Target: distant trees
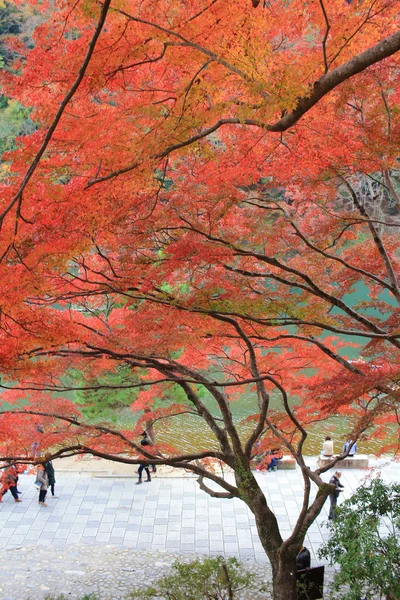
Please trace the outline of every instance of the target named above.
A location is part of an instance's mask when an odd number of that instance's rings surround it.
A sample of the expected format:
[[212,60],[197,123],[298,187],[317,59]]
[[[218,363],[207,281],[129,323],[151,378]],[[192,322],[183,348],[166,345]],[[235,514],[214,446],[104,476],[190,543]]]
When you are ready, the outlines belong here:
[[[0,69],[10,70],[19,54],[18,48],[32,47],[31,31],[38,21],[33,11],[28,4],[18,4],[5,0],[0,0]],[[18,136],[33,133],[35,126],[30,117],[30,107],[24,107],[16,101],[1,95],[0,96],[0,180],[8,175],[8,168],[1,159],[4,153],[15,149],[15,140]]]

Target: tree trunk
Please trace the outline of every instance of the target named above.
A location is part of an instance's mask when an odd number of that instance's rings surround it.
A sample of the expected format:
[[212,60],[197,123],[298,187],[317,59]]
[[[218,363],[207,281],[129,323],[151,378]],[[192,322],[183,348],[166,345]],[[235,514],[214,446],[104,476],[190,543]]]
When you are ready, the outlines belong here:
[[271,563],[272,569],[273,600],[297,600],[296,569],[296,557],[301,547],[304,536],[299,535],[295,544],[282,548],[283,542],[275,515],[268,506],[265,497],[249,467],[242,463],[235,471],[237,485],[240,492],[240,496],[254,514],[260,541]]
[[293,561],[286,561],[282,564],[280,569],[278,570],[273,569],[273,600],[297,600],[297,591],[296,568],[295,560]]

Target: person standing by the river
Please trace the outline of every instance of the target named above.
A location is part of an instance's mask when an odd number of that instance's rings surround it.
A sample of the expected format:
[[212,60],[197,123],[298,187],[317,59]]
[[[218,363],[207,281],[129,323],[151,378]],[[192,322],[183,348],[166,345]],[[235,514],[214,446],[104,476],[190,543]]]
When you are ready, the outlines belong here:
[[329,484],[334,485],[335,489],[331,493],[329,496],[330,502],[330,509],[328,519],[331,520],[336,518],[335,512],[339,495],[344,489],[340,481],[341,473],[340,471],[336,471],[329,481]]

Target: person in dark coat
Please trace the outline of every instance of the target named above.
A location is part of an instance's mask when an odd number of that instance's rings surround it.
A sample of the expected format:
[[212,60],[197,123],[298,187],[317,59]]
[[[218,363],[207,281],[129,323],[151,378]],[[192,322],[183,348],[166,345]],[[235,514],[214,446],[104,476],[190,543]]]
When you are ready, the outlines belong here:
[[340,471],[336,471],[329,481],[329,484],[334,485],[335,489],[333,490],[329,496],[330,502],[330,509],[328,519],[330,520],[335,519],[335,511],[337,503],[337,500],[339,496],[340,492],[344,490],[344,487],[342,486],[340,481],[341,473]]
[[303,546],[300,551],[296,558],[296,565],[297,571],[304,570],[308,568],[310,568],[311,561],[311,557],[310,552],[307,548]]
[[269,472],[278,470],[277,469],[277,461],[282,459],[283,458],[283,454],[280,448],[274,448],[268,452],[267,455],[267,460],[269,460],[268,469]]
[[[139,478],[137,482],[135,483],[140,484],[142,483],[142,476],[143,470],[145,470],[147,475],[147,479],[145,481],[150,483],[151,479],[149,468],[148,465],[144,463],[140,463],[138,471]],[[144,432],[140,435],[142,435],[141,445],[144,446],[148,446],[152,445],[152,444],[148,437],[146,432]]]
[[[142,436],[141,445],[146,446],[152,446],[153,444],[153,442],[151,438],[148,434],[147,431],[142,431],[144,432],[140,435]],[[153,474],[155,474],[157,471],[156,465],[151,465],[151,469]]]
[[[48,460],[45,462],[44,467],[47,473],[48,477],[49,486],[51,491],[51,494],[53,498],[57,498],[57,496],[55,496],[55,473],[54,468],[52,464],[52,461]],[[47,457],[49,456],[48,454]]]

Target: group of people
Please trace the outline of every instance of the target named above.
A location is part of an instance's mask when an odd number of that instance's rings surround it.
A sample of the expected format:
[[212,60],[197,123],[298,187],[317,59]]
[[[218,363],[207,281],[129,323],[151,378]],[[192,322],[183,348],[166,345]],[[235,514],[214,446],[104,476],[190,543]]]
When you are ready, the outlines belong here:
[[[49,487],[53,498],[56,498],[55,493],[55,472],[51,460],[46,460],[46,461],[38,465],[35,483],[39,489],[39,505],[43,506],[47,506],[45,501]],[[3,497],[9,490],[15,502],[22,502],[19,496],[22,492],[17,489],[19,474],[24,470],[24,466],[20,465],[14,465],[9,460],[1,474],[0,481],[0,502],[2,502]]]
[[43,463],[38,465],[36,479],[35,483],[39,489],[39,504],[42,506],[47,506],[45,500],[48,492],[49,486],[53,498],[56,498],[55,493],[55,473],[52,461],[48,460]]
[[[50,455],[46,455],[46,460],[38,464],[35,484],[39,490],[39,505],[46,507],[47,505],[45,501],[50,487],[52,498],[58,498],[55,494],[55,473],[52,461],[48,459]],[[9,491],[13,497],[15,502],[23,502],[18,496],[22,493],[17,489],[17,485],[20,472],[24,471],[25,467],[21,465],[15,465],[9,461],[1,472],[0,479],[0,503],[5,494]],[[146,483],[151,481],[149,465],[145,463],[140,463],[138,471],[139,478],[136,484],[141,484],[143,480],[142,477],[144,470],[147,476]],[[152,446],[153,442],[145,430],[141,435],[142,438],[140,442],[142,446]],[[155,474],[157,470],[155,465],[151,465],[152,473]],[[34,449],[39,457],[38,444]]]
[[[340,481],[341,473],[340,471],[336,471],[328,482],[336,487],[329,496],[330,504],[330,508],[328,518],[330,520],[335,519],[336,515],[335,510],[336,510],[337,502],[340,494],[344,489]],[[326,436],[326,437],[321,450],[321,456],[330,458],[334,456],[334,445],[331,436]],[[357,451],[357,444],[350,436],[343,445],[341,454],[347,454],[348,457],[353,457]]]
[[[334,446],[332,438],[328,435],[326,437],[321,450],[321,455],[325,457],[334,457]],[[349,437],[343,445],[341,454],[346,454],[349,449],[347,456],[352,457],[356,454],[357,450],[357,444]]]

